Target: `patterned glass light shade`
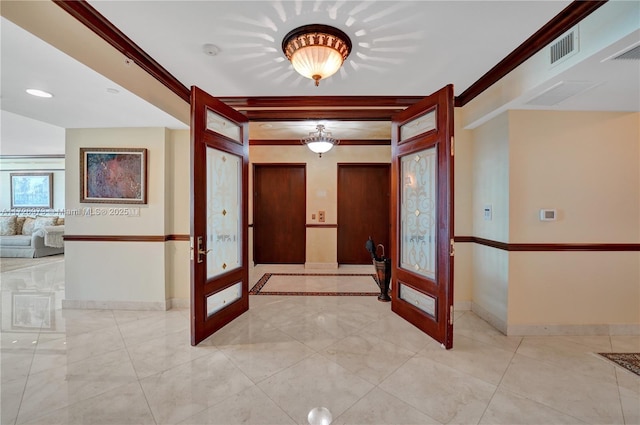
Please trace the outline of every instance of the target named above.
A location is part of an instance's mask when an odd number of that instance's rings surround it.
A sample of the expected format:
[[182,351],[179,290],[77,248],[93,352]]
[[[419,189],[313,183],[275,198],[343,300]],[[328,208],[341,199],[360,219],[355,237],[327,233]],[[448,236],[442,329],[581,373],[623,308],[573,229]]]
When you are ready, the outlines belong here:
[[307,146],[312,152],[320,154],[325,153],[332,149],[333,145],[334,144],[326,141],[312,141],[306,143]]
[[339,144],[339,141],[337,139],[333,138],[331,132],[326,131],[324,125],[318,124],[316,127],[317,131],[309,133],[309,136],[302,139],[301,142],[307,146],[313,153],[318,153],[321,158],[322,154],[327,152],[332,149],[333,146]]
[[294,68],[298,73],[307,78],[314,79],[319,86],[319,80],[325,78],[329,77],[337,72],[342,65],[343,61],[342,56],[339,52],[330,47],[322,46],[309,46],[296,51],[291,58],[291,62]]
[[318,86],[321,79],[329,77],[338,71],[349,54],[352,46],[349,37],[342,31],[326,25],[314,24],[294,29],[285,36],[282,43],[282,49],[296,71],[305,77],[315,80],[315,85]]

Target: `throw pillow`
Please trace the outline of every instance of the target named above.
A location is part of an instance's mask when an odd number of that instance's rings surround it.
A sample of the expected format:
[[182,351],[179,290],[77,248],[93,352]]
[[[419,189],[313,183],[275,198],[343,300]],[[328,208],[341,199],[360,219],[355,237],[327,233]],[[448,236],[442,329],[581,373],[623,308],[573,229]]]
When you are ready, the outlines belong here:
[[26,217],[22,227],[22,234],[25,235],[30,235],[33,233],[35,221],[35,218],[30,217]]
[[23,233],[23,226],[27,217],[21,216],[23,217],[18,216],[16,219],[16,235],[22,235]]
[[55,216],[48,217],[38,216],[35,220],[33,228],[33,233],[37,230],[46,226],[52,226],[56,225],[57,221],[57,217]]
[[4,216],[0,218],[0,236],[11,236],[16,234],[16,216]]
[[64,225],[65,223],[65,218],[63,217],[58,217],[57,220],[56,225]]

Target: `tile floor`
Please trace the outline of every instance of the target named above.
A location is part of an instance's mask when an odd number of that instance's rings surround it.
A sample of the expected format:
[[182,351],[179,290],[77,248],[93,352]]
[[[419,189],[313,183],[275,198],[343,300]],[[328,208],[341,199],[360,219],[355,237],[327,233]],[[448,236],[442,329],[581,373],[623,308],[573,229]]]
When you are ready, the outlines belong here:
[[[296,297],[251,295],[251,310],[197,347],[190,347],[188,310],[157,311],[61,310],[60,301],[64,296],[64,269],[63,261],[0,274],[2,297],[1,375],[1,424],[306,424],[309,410],[322,406],[329,408],[336,424],[640,424],[640,378],[593,355],[594,351],[640,351],[640,337],[577,336],[555,337],[505,337],[468,310],[455,313],[454,349],[447,351],[392,313],[388,304],[378,302],[375,297]],[[264,273],[296,270],[261,266],[252,271],[252,284]],[[371,271],[366,267],[348,270]],[[12,308],[22,311],[12,315]]]

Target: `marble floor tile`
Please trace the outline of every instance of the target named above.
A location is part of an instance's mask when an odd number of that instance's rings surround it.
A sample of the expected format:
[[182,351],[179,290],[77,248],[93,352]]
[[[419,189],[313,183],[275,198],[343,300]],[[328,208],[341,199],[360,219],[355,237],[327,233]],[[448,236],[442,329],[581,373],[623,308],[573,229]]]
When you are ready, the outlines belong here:
[[414,353],[370,334],[349,336],[333,344],[319,353],[325,357],[371,383],[377,385],[414,355]]
[[441,424],[439,422],[390,394],[383,391],[378,388],[375,388],[367,394],[341,415],[334,419],[331,425],[420,425]]
[[59,319],[56,320],[56,329],[60,332],[65,332],[67,336],[77,335],[112,327],[116,325],[114,315],[112,310],[88,310],[64,309],[60,310]]
[[594,352],[607,352],[611,349],[609,336],[573,337],[531,337],[525,338],[517,350],[518,354],[545,362],[553,363],[568,371],[586,375],[615,384],[615,376],[612,372],[612,365],[595,355]]
[[188,319],[178,311],[174,310],[169,310],[163,315],[156,317],[147,317],[143,319],[128,322],[118,325],[125,344],[129,347],[171,333],[180,331],[189,332],[190,323]]
[[140,380],[147,401],[157,424],[174,424],[184,420],[213,406],[231,396],[253,386],[253,382],[247,377],[229,360],[221,352],[217,351],[209,355],[201,357],[158,374],[147,377]]
[[417,356],[407,362],[379,385],[381,389],[391,394],[422,412],[442,423],[463,424],[478,423],[496,389],[496,386],[425,357]]
[[460,317],[455,320],[454,325],[454,345],[455,339],[458,335],[477,340],[491,345],[497,348],[510,351],[515,352],[523,339],[522,337],[506,336],[472,312],[466,310]]
[[440,345],[423,332],[413,325],[394,313],[383,316],[376,321],[371,323],[362,329],[363,333],[377,336],[386,341],[410,351],[416,353],[424,348],[428,345],[439,347]]
[[[389,303],[379,302],[375,296],[249,296],[250,310],[195,347],[190,346],[190,309],[162,311],[78,310],[60,308],[64,293],[64,260],[0,273],[0,308],[10,306],[14,292],[26,290],[51,299],[54,310],[41,311],[25,322],[33,327],[15,328],[2,311],[3,323],[0,339],[0,412],[2,424],[284,424],[307,424],[307,415],[313,407],[329,407],[335,424],[380,424],[640,424],[640,377],[597,356],[597,352],[640,352],[640,336],[605,336],[507,337],[470,311],[455,311],[453,350],[447,350],[391,311]],[[310,270],[301,265],[261,266],[250,269],[251,286],[265,273],[323,273],[327,270]],[[373,266],[340,267],[330,272],[373,274]],[[304,277],[300,284],[315,286],[317,277]]]
[[131,382],[135,382],[137,378],[126,350],[119,350],[88,359],[68,364],[64,366],[29,375],[17,422],[25,422],[43,414],[87,399],[101,394]]
[[611,352],[640,352],[640,336],[611,336]]
[[344,368],[326,359],[319,354],[315,354],[259,383],[258,387],[293,419],[298,424],[306,424],[308,413],[313,409],[319,407],[326,407],[334,417],[339,416],[372,389],[373,385],[353,374]]
[[515,424],[528,425],[559,424],[575,425],[587,423],[581,420],[563,413],[545,405],[521,396],[499,389],[493,397],[480,422],[481,425],[511,425]]
[[147,404],[139,382],[133,382],[98,395],[50,412],[26,422],[19,422],[20,425],[85,425],[89,424],[102,425],[155,425],[156,423]]
[[10,381],[3,381],[1,385],[0,396],[0,423],[5,424],[12,424],[16,422],[26,383],[27,377],[22,378]]
[[570,370],[559,362],[541,361],[516,353],[501,383],[501,388],[538,402],[586,422],[594,424],[623,424],[622,410],[618,386],[615,382],[615,372],[612,366],[608,366],[613,379],[605,379],[591,375],[586,375],[580,370]]
[[417,354],[419,355],[446,365],[497,386],[500,382],[515,353],[501,349],[477,340],[458,335],[454,337],[454,347],[450,350],[446,350],[431,344]]
[[290,340],[282,340],[285,338],[278,338],[277,342],[263,343],[256,343],[249,345],[227,345],[223,347],[219,347],[219,350],[228,358],[247,376],[254,382],[257,383],[288,367],[297,363],[313,354],[315,351],[289,336]]
[[179,331],[157,337],[153,339],[141,342],[128,348],[129,354],[138,378],[140,379],[166,371],[180,365],[217,351],[216,347],[210,346],[201,346],[193,347],[190,343],[190,335],[184,331]]
[[233,396],[181,422],[180,425],[238,425],[242,424],[251,425],[272,425],[276,424],[287,425],[295,425],[295,422],[291,418],[257,387],[251,387]]

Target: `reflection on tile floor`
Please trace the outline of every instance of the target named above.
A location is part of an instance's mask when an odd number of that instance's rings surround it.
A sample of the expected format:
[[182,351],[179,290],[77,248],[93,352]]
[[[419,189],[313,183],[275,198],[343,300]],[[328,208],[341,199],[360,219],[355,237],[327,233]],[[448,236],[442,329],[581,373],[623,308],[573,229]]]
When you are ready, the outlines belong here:
[[[307,424],[307,413],[315,407],[327,406],[337,424],[640,424],[640,378],[595,356],[592,352],[640,351],[640,337],[577,336],[557,337],[505,337],[471,312],[456,312],[454,349],[447,351],[390,311],[390,305],[371,297],[250,296],[250,311],[195,348],[189,345],[189,315],[187,310],[153,311],[61,310],[64,293],[64,260],[1,273],[2,315],[1,356],[1,423],[9,424]],[[258,267],[252,270],[250,286],[266,272],[305,272],[299,267]],[[340,268],[344,273],[371,273],[370,266]]]

